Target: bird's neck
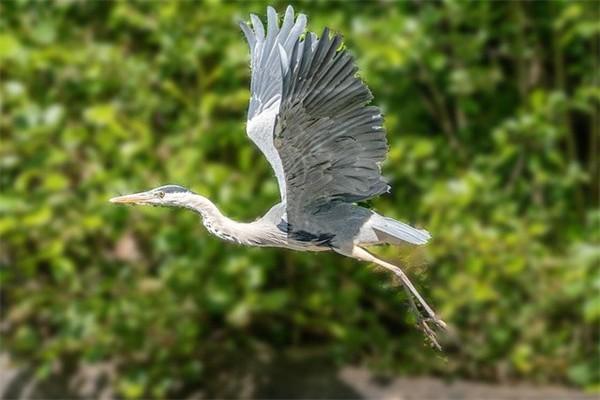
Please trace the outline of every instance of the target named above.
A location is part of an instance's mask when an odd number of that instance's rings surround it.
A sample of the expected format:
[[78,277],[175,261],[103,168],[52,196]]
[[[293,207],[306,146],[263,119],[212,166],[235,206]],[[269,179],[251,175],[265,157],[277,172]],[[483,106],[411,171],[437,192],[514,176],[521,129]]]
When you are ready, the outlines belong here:
[[256,239],[252,233],[256,231],[254,228],[254,223],[247,224],[238,222],[231,219],[222,214],[215,204],[208,199],[202,196],[193,193],[186,202],[185,207],[199,213],[202,217],[203,223],[209,232],[217,236],[222,239],[248,245],[256,245]]
[[195,194],[188,194],[182,204],[180,204],[184,207],[194,211],[198,213],[202,216],[203,220],[207,220],[212,222],[221,220],[222,218],[226,218],[220,211],[215,204],[208,199],[202,196]]

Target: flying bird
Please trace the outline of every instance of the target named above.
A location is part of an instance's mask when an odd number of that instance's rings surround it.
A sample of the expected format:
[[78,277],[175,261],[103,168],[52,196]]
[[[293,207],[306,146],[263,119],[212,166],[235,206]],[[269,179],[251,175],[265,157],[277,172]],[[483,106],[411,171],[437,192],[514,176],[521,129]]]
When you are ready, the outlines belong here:
[[264,216],[251,223],[241,223],[224,216],[210,200],[180,185],[166,185],[148,191],[111,198],[112,203],[165,206],[186,208],[199,213],[208,231],[224,240],[250,246],[279,247],[302,251],[331,251],[385,268],[398,277],[407,293],[419,326],[439,349],[433,328],[445,328],[445,324],[424,300],[401,268],[378,258],[367,251],[366,247],[384,244],[399,245],[405,243],[421,246],[430,240],[429,233],[355,204],[389,192],[390,187],[381,176],[381,164],[385,159],[388,147],[380,108],[369,104],[374,96],[357,75],[357,69],[350,54],[342,46],[342,38],[325,28],[320,36],[305,30],[308,18],[303,14],[295,15],[292,7],[288,5],[282,23],[272,6],[267,9],[267,29],[256,15],[250,15],[251,24],[239,23],[251,52],[251,96],[248,109],[247,134],[265,156],[273,169],[278,182],[281,201],[270,209]]

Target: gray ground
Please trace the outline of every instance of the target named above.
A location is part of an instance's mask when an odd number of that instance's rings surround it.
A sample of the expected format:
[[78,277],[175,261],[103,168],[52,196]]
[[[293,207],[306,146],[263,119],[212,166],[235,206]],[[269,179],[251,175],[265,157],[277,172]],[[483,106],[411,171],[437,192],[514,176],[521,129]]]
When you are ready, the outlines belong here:
[[[576,390],[557,386],[536,386],[527,384],[509,385],[496,385],[463,381],[445,382],[437,378],[425,377],[402,377],[384,380],[376,377],[365,368],[348,366],[337,370],[326,364],[309,359],[297,360],[285,359],[268,368],[269,379],[257,384],[254,380],[239,383],[235,389],[237,397],[273,399],[290,398],[311,398],[410,400],[488,400],[557,400],[600,399],[600,396],[588,395]],[[37,381],[30,372],[15,367],[6,355],[1,355],[0,360],[0,399],[59,399],[80,398],[111,399],[116,396],[107,383],[112,373],[110,365],[85,366],[76,376],[56,378],[43,382]],[[189,396],[189,400],[211,397],[200,391]]]

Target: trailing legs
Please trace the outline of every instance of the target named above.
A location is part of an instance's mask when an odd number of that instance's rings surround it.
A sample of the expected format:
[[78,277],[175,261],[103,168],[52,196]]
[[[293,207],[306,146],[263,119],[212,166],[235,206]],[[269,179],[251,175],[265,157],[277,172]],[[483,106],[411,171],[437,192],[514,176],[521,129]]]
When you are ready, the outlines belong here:
[[[437,342],[435,333],[427,323],[432,322],[438,327],[443,329],[447,328],[445,322],[438,318],[435,313],[418,292],[404,272],[398,267],[374,256],[361,247],[353,246],[351,257],[367,262],[374,263],[392,272],[399,277],[408,296],[412,308],[416,315],[419,327],[423,330],[426,335],[439,350],[442,347]],[[426,314],[426,318],[423,318],[423,314],[418,308],[414,301],[415,297],[421,306]]]

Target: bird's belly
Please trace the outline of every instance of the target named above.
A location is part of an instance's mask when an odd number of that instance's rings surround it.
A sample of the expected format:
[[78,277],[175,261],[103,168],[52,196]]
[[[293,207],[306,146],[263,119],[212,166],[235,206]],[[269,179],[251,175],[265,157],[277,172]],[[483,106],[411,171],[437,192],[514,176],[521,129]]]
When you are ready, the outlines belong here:
[[311,251],[315,252],[330,251],[331,247],[327,245],[316,245],[313,243],[299,241],[295,241],[291,240],[293,241],[289,241],[285,247],[293,250],[302,251]]

